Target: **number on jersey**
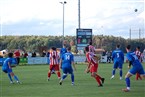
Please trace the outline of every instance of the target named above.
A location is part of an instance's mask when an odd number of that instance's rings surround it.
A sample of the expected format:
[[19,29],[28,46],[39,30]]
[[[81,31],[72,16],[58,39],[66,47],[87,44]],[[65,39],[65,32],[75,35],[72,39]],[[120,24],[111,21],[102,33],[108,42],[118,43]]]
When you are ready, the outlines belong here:
[[70,56],[68,55],[66,55],[66,60],[70,60]]

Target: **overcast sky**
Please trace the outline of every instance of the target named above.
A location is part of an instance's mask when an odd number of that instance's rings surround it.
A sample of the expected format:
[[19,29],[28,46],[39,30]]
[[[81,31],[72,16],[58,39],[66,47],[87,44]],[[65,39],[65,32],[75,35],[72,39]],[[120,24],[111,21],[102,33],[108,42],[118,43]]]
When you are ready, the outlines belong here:
[[[98,35],[107,35],[120,36],[124,38],[129,38],[129,29],[131,29],[132,34],[132,38],[138,38],[139,36],[139,30],[140,28],[141,38],[145,38],[145,34],[144,30],[145,26],[145,20],[144,22],[145,16],[145,0],[80,0],[81,2],[81,28],[88,28],[93,29],[93,34]],[[58,35],[58,36],[62,35],[62,27],[63,5],[59,2],[64,1],[64,0],[0,0],[0,25],[1,36],[6,35],[47,35],[45,36],[52,35]],[[78,28],[78,0],[65,0],[68,4],[65,4],[65,25],[64,29],[65,31],[65,35],[76,35],[76,28]],[[136,12],[133,10],[137,9],[138,11]]]

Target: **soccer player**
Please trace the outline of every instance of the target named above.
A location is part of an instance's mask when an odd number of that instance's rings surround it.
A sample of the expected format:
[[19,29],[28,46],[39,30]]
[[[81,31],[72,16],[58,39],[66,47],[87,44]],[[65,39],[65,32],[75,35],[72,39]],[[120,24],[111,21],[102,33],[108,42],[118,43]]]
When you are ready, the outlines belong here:
[[89,48],[89,52],[93,53],[94,55],[95,51],[95,47],[92,45],[92,41],[90,41],[88,46]]
[[[75,70],[76,70],[76,68],[74,62],[74,57],[72,53],[71,52],[71,47],[68,47],[67,50],[68,51],[64,54],[63,55],[61,60],[60,61],[60,68],[62,68],[63,74],[63,76],[62,76],[60,81],[59,84],[62,85],[62,83],[67,76],[68,72],[71,76],[72,85],[74,85],[74,76],[73,69]],[[73,67],[72,69],[72,64],[73,66]]]
[[17,83],[20,83],[18,77],[13,73],[12,68],[11,66],[12,62],[13,53],[8,53],[8,58],[6,58],[6,60],[4,62],[2,66],[2,71],[8,74],[8,78],[9,78],[11,84],[13,84],[14,83],[12,78],[13,76]]
[[85,51],[88,64],[87,69],[86,67],[86,72],[89,73],[90,72],[92,77],[95,78],[98,83],[98,87],[102,87],[105,79],[99,76],[99,74],[97,74],[98,66],[98,60],[94,57],[97,57],[90,52],[89,51],[89,47],[87,47],[89,46],[85,47]]
[[63,57],[61,56],[67,52],[66,46],[66,42],[64,40],[63,45],[63,46],[60,50],[60,58]]
[[50,60],[50,67],[48,73],[48,82],[50,79],[52,70],[56,71],[58,78],[59,80],[61,76],[59,66],[59,61],[60,57],[55,47],[52,47],[51,49],[52,51],[50,53],[50,58],[49,56]]
[[[136,49],[135,53],[141,63],[141,55],[140,48],[139,45]],[[142,79],[139,73],[136,73],[136,80],[138,80],[140,78],[141,81]]]
[[[130,78],[131,76],[136,74],[138,72],[144,79],[145,77],[145,73],[142,65],[134,52],[131,51],[131,47],[129,44],[126,48],[127,54],[126,55],[127,59],[131,62],[132,68],[129,70],[125,76],[125,79],[127,88],[123,89],[121,89],[125,92],[129,92],[130,90]],[[127,67],[130,68],[130,66]]]
[[141,63],[141,53],[139,45],[136,49],[135,53]]
[[113,79],[114,78],[116,69],[119,68],[120,72],[120,80],[122,80],[122,76],[123,72],[122,74],[122,69],[124,61],[124,53],[123,53],[121,49],[120,51],[120,45],[117,45],[116,48],[117,49],[113,51],[112,56],[113,61],[114,65],[113,66],[112,75],[111,79]]

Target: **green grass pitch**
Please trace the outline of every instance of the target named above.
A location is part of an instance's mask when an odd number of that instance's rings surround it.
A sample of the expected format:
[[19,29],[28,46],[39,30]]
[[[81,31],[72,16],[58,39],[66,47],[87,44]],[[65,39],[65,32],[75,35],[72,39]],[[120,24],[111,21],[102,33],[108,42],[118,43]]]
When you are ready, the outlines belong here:
[[[126,93],[122,92],[122,88],[126,87],[124,78],[123,80],[119,80],[119,70],[116,71],[116,74],[114,79],[110,80],[111,75],[112,71],[112,64],[100,63],[99,66],[98,73],[103,77],[105,77],[105,82],[103,87],[96,87],[98,86],[95,80],[96,79],[91,78],[89,73],[84,73],[86,66],[85,64],[78,64],[76,65],[77,69],[78,70],[74,72],[75,74],[75,86],[71,86],[71,85],[70,75],[68,76],[60,87],[59,83],[59,79],[58,81],[56,74],[52,74],[50,81],[48,83],[47,79],[48,65],[40,65],[22,66],[18,66],[14,68],[13,69],[14,73],[18,76],[22,84],[10,84],[7,75],[2,72],[0,66],[0,97],[145,97],[145,80],[141,80],[135,81],[135,76],[131,77],[131,91]],[[126,73],[128,69],[127,70],[127,65],[125,62],[123,69],[123,75],[124,77]],[[145,64],[142,65],[145,67]]]

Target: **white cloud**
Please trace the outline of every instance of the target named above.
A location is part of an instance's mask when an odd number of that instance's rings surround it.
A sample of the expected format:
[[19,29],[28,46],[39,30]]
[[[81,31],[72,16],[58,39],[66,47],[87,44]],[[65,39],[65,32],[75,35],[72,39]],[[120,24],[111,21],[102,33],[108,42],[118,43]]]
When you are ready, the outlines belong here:
[[144,11],[137,16],[138,17],[144,19],[145,19],[145,11]]
[[[8,35],[12,32],[17,35],[23,35],[23,33],[28,34],[36,34],[34,35],[41,34],[43,35],[48,34],[61,35],[62,33],[62,6],[59,2],[64,0],[0,0],[0,15],[1,19],[0,20],[2,25],[1,30],[3,27],[3,31],[2,29],[3,34]],[[84,28],[92,28],[94,32],[96,34],[102,34],[106,35],[110,34],[111,35],[115,35],[114,32],[118,32],[123,33],[121,32],[126,31],[132,26],[141,27],[143,30],[144,26],[145,13],[144,8],[145,8],[144,4],[144,0],[80,0],[81,2],[81,27]],[[65,35],[75,35],[77,26],[78,26],[78,0],[66,0],[68,4],[65,4]],[[134,9],[138,9],[138,11],[134,13]],[[99,32],[100,33],[96,33],[95,31]],[[18,29],[18,24],[20,25]],[[18,32],[24,32],[22,33],[18,34],[20,33]],[[37,33],[37,32],[41,32],[42,33]],[[15,29],[11,28],[14,27]],[[35,24],[37,23],[38,25]],[[50,32],[52,33],[47,33]],[[117,34],[120,35],[122,34]]]

